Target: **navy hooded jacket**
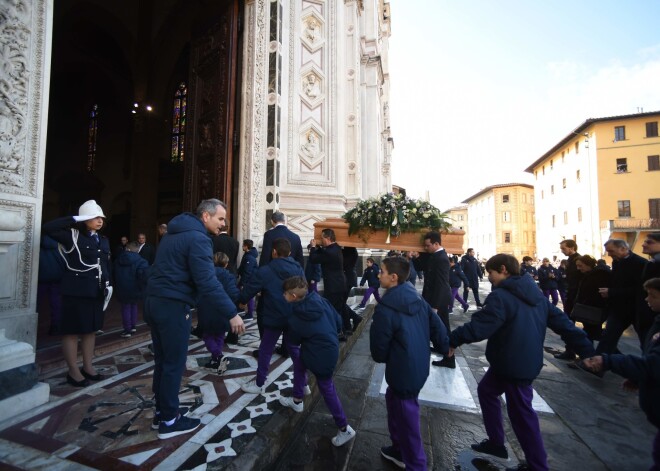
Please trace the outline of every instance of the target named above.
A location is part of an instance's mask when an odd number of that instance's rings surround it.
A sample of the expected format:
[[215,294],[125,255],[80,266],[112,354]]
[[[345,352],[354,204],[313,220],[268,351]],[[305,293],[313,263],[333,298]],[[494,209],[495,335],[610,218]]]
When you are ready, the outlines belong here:
[[429,374],[430,352],[429,340],[433,342],[436,349],[445,354],[448,350],[447,330],[438,316],[410,283],[407,282],[388,289],[376,306],[370,333],[370,343],[371,355],[376,362],[386,363],[385,377],[388,385],[400,399],[408,399],[417,397]]
[[243,287],[249,280],[258,266],[258,252],[256,248],[252,247],[246,252],[244,252],[240,265],[238,269],[238,274],[240,277],[240,283]]
[[328,301],[315,292],[310,292],[302,301],[291,303],[292,315],[289,319],[289,339],[295,345],[301,345],[301,358],[305,367],[317,377],[323,379],[332,377],[339,355],[338,331],[342,329],[341,319],[336,311]]
[[[538,276],[539,285],[542,290],[557,290],[559,285],[558,286],[558,281],[561,275],[557,269],[551,265],[547,266],[543,265],[537,270]],[[554,274],[554,279],[549,275]]]
[[636,383],[639,388],[639,403],[641,408],[646,414],[650,423],[660,428],[660,392],[660,315],[656,315],[644,347],[643,356],[618,354],[602,355],[605,368]]
[[39,256],[39,266],[38,279],[39,283],[60,283],[63,276],[66,270],[66,266],[63,259],[58,250],[58,242],[46,235],[42,235],[41,240]]
[[197,301],[206,303],[206,311],[212,314],[207,317],[199,316],[199,324],[205,333],[219,333],[229,329],[228,321],[237,314],[236,306],[229,297],[217,278],[213,261],[212,240],[200,218],[191,213],[182,213],[171,220],[168,224],[168,235],[161,240],[154,263],[151,267],[147,287],[146,295],[180,301],[192,307],[196,305]]
[[149,266],[147,261],[136,252],[122,251],[115,262],[113,269],[115,293],[122,304],[129,304],[136,303],[143,300],[145,291]]
[[530,384],[538,375],[543,365],[543,347],[547,326],[561,336],[562,340],[576,351],[582,359],[597,354],[584,331],[576,327],[562,311],[554,306],[544,297],[531,276],[523,275],[510,277],[500,282],[487,297],[483,308],[472,315],[471,321],[456,329],[450,335],[450,345],[454,348],[466,343],[472,343],[487,339],[486,357],[490,365],[490,371],[500,377],[523,384]]
[[360,286],[363,286],[366,281],[368,284],[369,288],[380,288],[380,283],[378,275],[380,271],[378,266],[375,262],[370,267],[369,266],[365,269],[362,277],[360,282]]
[[466,285],[470,284],[459,263],[454,263],[454,265],[450,266],[449,277],[449,283],[451,288],[460,288],[462,283]]
[[239,296],[239,303],[244,304],[258,293],[262,294],[261,302],[263,306],[263,326],[272,330],[286,329],[291,313],[291,306],[284,298],[282,284],[287,278],[298,276],[305,277],[302,268],[298,262],[291,257],[272,259],[268,264],[258,268],[248,282],[243,288]]

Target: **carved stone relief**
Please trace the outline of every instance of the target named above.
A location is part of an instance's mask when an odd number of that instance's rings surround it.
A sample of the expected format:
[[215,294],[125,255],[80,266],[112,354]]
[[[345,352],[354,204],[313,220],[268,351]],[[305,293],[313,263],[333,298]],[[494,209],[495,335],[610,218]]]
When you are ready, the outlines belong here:
[[34,214],[35,208],[34,204],[23,203],[6,200],[0,200],[0,212],[3,229],[0,229],[0,239],[16,233],[21,233],[20,244],[12,245],[7,252],[0,254],[0,276],[3,280],[0,289],[0,312],[27,308],[29,304],[31,280],[32,254],[34,227]]
[[[25,186],[26,162],[25,163],[28,129],[28,91],[30,70],[28,54],[30,50],[30,42],[35,40],[28,27],[31,22],[31,3],[24,0],[14,0],[0,3],[0,185],[21,189]],[[38,80],[41,74],[40,70],[33,79]],[[38,56],[43,52],[40,50],[35,50]],[[33,46],[41,46],[41,41]]]

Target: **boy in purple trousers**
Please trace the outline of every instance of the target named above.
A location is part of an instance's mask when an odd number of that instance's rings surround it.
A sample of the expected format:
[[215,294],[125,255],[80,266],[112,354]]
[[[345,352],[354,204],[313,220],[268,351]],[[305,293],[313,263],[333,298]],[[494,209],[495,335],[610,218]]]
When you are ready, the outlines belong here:
[[[304,366],[316,376],[318,387],[339,431],[331,441],[333,445],[338,447],[344,445],[355,437],[356,433],[349,425],[336,391],[332,378],[339,354],[339,344],[337,332],[341,330],[342,322],[338,314],[331,304],[316,292],[308,292],[308,286],[303,277],[293,277],[286,280],[283,285],[284,297],[292,306],[292,315],[289,320],[289,337],[292,344],[300,346],[301,359]],[[293,398],[280,397],[280,402],[286,406],[295,408],[297,404],[302,405],[302,398],[296,398],[294,394]]]
[[463,344],[478,342],[488,338],[485,354],[490,366],[480,383],[477,390],[486,431],[488,438],[471,446],[474,451],[508,460],[501,410],[500,395],[505,394],[508,415],[513,429],[528,462],[506,470],[525,470],[548,471],[547,456],[540,431],[538,417],[532,406],[533,389],[531,384],[543,367],[543,347],[546,330],[549,327],[583,358],[594,356],[596,352],[583,330],[576,327],[561,310],[551,304],[538,288],[532,276],[521,275],[520,265],[514,256],[499,253],[487,261],[486,268],[493,290],[488,296],[482,309],[472,314],[471,321],[452,331],[449,339],[451,356],[456,348]]
[[386,403],[388,415],[388,426],[392,445],[381,448],[381,455],[399,467],[414,471],[426,471],[427,464],[420,431],[420,418],[418,396],[429,374],[430,352],[429,340],[433,342],[436,350],[442,353],[448,352],[448,341],[446,328],[438,316],[410,283],[407,283],[410,267],[408,260],[399,256],[383,259],[380,275],[380,285],[387,290],[376,307],[370,332],[370,343],[371,355],[376,362],[386,363],[385,377],[387,382]]

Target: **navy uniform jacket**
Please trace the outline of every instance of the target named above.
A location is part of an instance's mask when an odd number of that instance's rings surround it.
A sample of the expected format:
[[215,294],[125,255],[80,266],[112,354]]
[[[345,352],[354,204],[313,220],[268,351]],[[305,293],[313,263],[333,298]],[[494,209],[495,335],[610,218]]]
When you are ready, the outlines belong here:
[[265,232],[262,249],[259,261],[259,267],[264,266],[272,260],[272,247],[273,241],[279,238],[286,238],[291,243],[291,251],[290,256],[298,262],[302,269],[304,266],[304,260],[301,241],[299,236],[291,231],[285,225],[280,224]]
[[243,254],[240,265],[238,269],[238,274],[240,277],[240,284],[241,286],[245,285],[255,271],[258,267],[257,257],[258,253],[256,248],[253,247]]
[[[561,275],[556,268],[551,265],[547,266],[542,265],[538,270],[539,285],[542,290],[557,290],[559,285],[558,286],[558,281]],[[550,277],[550,273],[554,274],[554,278]]]
[[137,253],[128,251],[123,251],[114,263],[114,268],[113,272],[114,278],[114,288],[117,296],[121,303],[126,304],[136,303],[143,300],[145,291],[149,266],[146,260]]
[[363,286],[366,281],[370,288],[380,288],[379,274],[380,272],[379,267],[375,262],[371,267],[367,267],[364,272],[360,282],[360,286]]
[[332,377],[339,355],[339,349],[337,332],[342,330],[342,322],[337,312],[328,301],[315,292],[310,292],[302,301],[291,303],[292,309],[292,315],[289,320],[289,339],[295,345],[301,345],[301,358],[306,368],[319,378],[323,379]]
[[469,282],[468,284],[476,284],[479,282],[476,280],[483,278],[479,261],[475,257],[465,254],[461,259],[460,265],[462,270]]
[[[44,233],[62,245],[65,255],[68,266],[62,278],[61,287],[61,293],[66,296],[87,297],[93,298],[102,297],[106,282],[111,282],[110,262],[110,248],[108,240],[105,236],[99,236],[99,242],[86,231],[81,232],[71,228],[75,221],[71,215],[51,221],[43,225]],[[74,236],[77,236],[77,250],[74,246]]]
[[429,375],[430,340],[440,353],[446,353],[448,349],[447,330],[440,318],[420,296],[415,288],[409,283],[405,282],[387,290],[376,306],[370,331],[370,350],[374,361],[386,364],[385,377],[388,385],[400,399],[416,398]]
[[472,343],[487,339],[486,356],[493,374],[510,381],[529,384],[537,377],[543,365],[543,347],[546,331],[548,327],[561,336],[562,340],[583,358],[594,356],[596,353],[585,332],[574,325],[563,311],[552,305],[537,287],[531,276],[522,276],[511,276],[499,283],[487,297],[483,308],[472,315],[471,321],[452,331],[450,335],[450,345],[455,348],[466,343]]

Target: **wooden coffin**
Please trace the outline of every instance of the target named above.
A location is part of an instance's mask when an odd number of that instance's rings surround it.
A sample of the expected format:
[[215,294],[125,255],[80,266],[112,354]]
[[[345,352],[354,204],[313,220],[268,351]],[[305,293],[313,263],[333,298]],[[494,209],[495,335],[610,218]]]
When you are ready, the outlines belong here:
[[[328,219],[314,223],[314,237],[319,244],[321,240],[321,231],[326,228],[333,229],[335,233],[337,242],[341,246],[361,248],[424,252],[423,237],[429,230],[422,230],[418,232],[402,232],[398,237],[390,236],[389,243],[386,230],[378,230],[349,235],[348,231],[349,225],[341,218],[328,218]],[[441,232],[442,245],[449,254],[463,254],[463,239],[465,231],[453,228],[449,233]]]

